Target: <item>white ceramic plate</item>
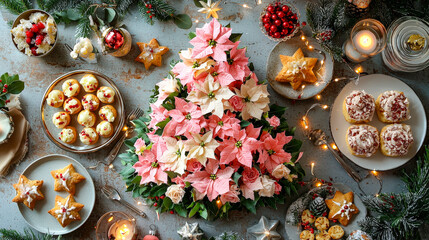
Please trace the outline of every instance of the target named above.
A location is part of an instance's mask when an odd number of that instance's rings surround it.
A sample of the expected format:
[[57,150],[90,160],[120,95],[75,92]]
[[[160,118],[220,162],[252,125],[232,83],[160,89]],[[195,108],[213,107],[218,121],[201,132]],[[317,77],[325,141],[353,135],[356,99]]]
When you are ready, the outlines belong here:
[[[97,151],[109,145],[112,141],[118,137],[124,125],[125,119],[125,110],[123,100],[119,90],[111,79],[104,75],[95,71],[89,70],[77,70],[65,74],[53,81],[46,91],[42,100],[41,107],[41,118],[43,129],[52,142],[53,142],[58,146],[68,151],[78,153],[85,153]],[[92,145],[86,145],[80,142],[79,136],[77,136],[76,142],[72,144],[66,144],[58,139],[61,129],[59,129],[52,123],[52,116],[57,112],[64,111],[62,107],[58,108],[51,107],[46,103],[46,99],[49,93],[54,89],[62,91],[61,89],[63,82],[69,79],[75,79],[79,82],[83,75],[88,73],[93,75],[99,80],[99,87],[104,86],[111,87],[115,92],[115,101],[111,105],[115,107],[117,111],[117,116],[114,122],[112,123],[114,127],[114,134],[108,138],[104,138],[100,136],[98,142]],[[78,135],[82,131],[83,127],[77,121],[78,114],[71,115],[71,121],[69,126],[75,127]],[[94,129],[101,120],[98,116],[98,111],[102,106],[109,105],[100,102],[100,106],[98,110],[94,112],[97,117],[97,120],[94,126]],[[80,93],[75,97],[80,100],[81,100],[83,96],[87,94],[81,85]],[[96,92],[90,94],[96,95]]]
[[[33,162],[21,173],[31,180],[43,180],[44,182],[41,190],[45,197],[45,199],[37,202],[33,211],[21,203],[17,204],[20,212],[29,225],[41,233],[47,233],[55,235],[61,235],[69,233],[79,228],[89,217],[93,209],[95,202],[95,187],[92,179],[85,167],[75,160],[69,157],[62,155],[48,155],[50,156],[43,157]],[[86,178],[85,180],[77,184],[76,185],[75,201],[84,204],[84,208],[78,213],[82,216],[80,221],[75,221],[63,228],[53,216],[47,212],[55,206],[55,196],[58,195],[64,198],[68,196],[68,192],[60,192],[54,191],[54,179],[49,172],[63,168],[72,163],[75,169],[75,170]]]
[[[315,39],[308,38],[309,44],[315,48],[322,50],[325,54],[326,58],[322,67],[320,63],[323,59],[322,55],[313,50],[309,50],[305,45],[304,41],[301,40],[300,36],[296,36],[288,41],[280,42],[272,49],[267,62],[267,79],[273,89],[281,95],[287,98],[298,100],[304,100],[312,97],[323,91],[332,79],[334,62],[332,56],[320,46]],[[315,74],[318,80],[313,84],[305,83],[304,91],[300,89],[296,90],[292,89],[290,83],[283,83],[275,81],[275,78],[282,68],[282,64],[279,55],[285,55],[292,56],[298,48],[301,48],[306,58],[307,57],[318,58],[319,60],[314,69]]]
[[[364,76],[360,78],[358,85],[353,82],[347,84],[338,95],[331,109],[330,123],[330,127],[333,139],[339,150],[352,161],[362,167],[371,170],[377,170],[382,171],[394,169],[401,166],[414,157],[422,145],[427,131],[427,121],[425,111],[421,101],[412,89],[403,82],[390,76],[379,74]],[[410,103],[410,109],[411,119],[403,123],[411,126],[414,138],[414,143],[406,156],[400,157],[388,157],[383,155],[380,150],[374,155],[368,158],[363,158],[352,155],[348,149],[345,139],[346,131],[352,124],[346,121],[343,115],[342,108],[343,102],[346,96],[355,90],[364,90],[376,99],[380,94],[386,91],[393,90],[402,91],[408,99]],[[373,120],[367,124],[374,126],[380,131],[386,124],[380,121],[375,113]]]
[[[348,226],[343,226],[339,224],[340,223],[334,224],[331,220],[330,222],[330,226],[336,225],[340,225],[344,230],[346,236],[355,230],[360,229],[358,222],[362,220],[366,217],[367,213],[367,210],[365,206],[359,196],[355,193],[354,194],[354,203],[359,210],[359,213],[353,217]],[[300,239],[299,234],[300,236],[301,230],[300,232],[298,226],[286,223],[285,222],[285,227],[286,233],[289,239],[292,240]],[[346,185],[340,183],[336,183],[332,185],[338,190],[344,193],[350,192],[353,191],[351,188]]]

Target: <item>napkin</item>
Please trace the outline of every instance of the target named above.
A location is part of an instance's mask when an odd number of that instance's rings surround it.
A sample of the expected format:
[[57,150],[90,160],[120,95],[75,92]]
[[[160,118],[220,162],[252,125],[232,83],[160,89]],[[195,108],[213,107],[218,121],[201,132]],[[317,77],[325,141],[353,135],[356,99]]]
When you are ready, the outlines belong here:
[[6,175],[11,165],[18,163],[24,158],[28,150],[27,134],[29,129],[29,124],[22,112],[15,108],[7,113],[13,118],[14,124],[14,131],[12,135],[9,140],[5,143],[0,145],[0,176],[3,177]]

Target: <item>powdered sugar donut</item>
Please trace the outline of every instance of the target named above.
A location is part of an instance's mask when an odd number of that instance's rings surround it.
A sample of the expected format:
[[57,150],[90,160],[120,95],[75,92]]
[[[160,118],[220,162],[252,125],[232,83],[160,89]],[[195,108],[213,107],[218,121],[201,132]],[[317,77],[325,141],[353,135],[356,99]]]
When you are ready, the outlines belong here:
[[353,125],[348,128],[346,136],[346,141],[349,149],[352,154],[359,157],[370,157],[375,154],[380,144],[379,135],[378,131],[375,127],[364,124],[359,125]]

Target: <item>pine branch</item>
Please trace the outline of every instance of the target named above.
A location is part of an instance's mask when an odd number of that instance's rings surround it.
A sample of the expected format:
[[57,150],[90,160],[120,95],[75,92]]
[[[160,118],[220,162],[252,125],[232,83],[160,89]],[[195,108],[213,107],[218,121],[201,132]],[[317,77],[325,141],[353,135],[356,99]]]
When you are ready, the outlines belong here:
[[131,6],[132,5],[138,1],[136,0],[117,0],[116,3],[117,4],[116,9],[119,13],[124,14]]
[[79,22],[76,27],[75,38],[84,37],[90,37],[92,30],[90,24],[90,20],[86,17],[81,19],[80,18]]
[[63,11],[72,8],[74,8],[83,2],[87,1],[85,0],[46,0],[45,5],[44,3],[45,9],[43,10],[48,11]]
[[22,0],[23,4],[25,5],[27,9],[32,9],[33,8],[33,4],[31,0]]
[[24,233],[20,233],[15,230],[7,229],[2,228],[1,230],[0,228],[0,239],[5,240],[61,240],[61,236],[58,236],[58,238],[56,238],[52,235],[48,234],[42,235],[36,235],[33,231],[26,229],[25,228]]
[[36,0],[36,2],[39,8],[43,10],[45,9],[45,0]]
[[7,8],[11,13],[19,15],[21,13],[29,9],[22,1],[18,0],[0,0],[0,4]]

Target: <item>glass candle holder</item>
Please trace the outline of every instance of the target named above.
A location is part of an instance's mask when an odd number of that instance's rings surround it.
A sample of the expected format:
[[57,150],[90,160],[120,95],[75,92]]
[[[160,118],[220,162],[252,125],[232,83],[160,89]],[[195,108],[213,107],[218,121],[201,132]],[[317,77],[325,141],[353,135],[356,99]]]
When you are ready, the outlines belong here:
[[387,36],[387,45],[385,50],[382,54],[382,58],[385,65],[393,71],[414,72],[422,70],[429,66],[429,23],[417,17],[406,16],[398,19],[389,26]]
[[132,217],[123,212],[115,211],[105,213],[98,221],[96,228],[96,234],[97,240],[135,240],[137,237],[136,224],[136,220]]
[[367,59],[376,55],[384,49],[386,45],[386,29],[382,23],[374,19],[365,19],[358,22],[353,28],[350,35],[350,38],[347,39],[343,46],[343,50],[346,56],[350,61],[358,63],[367,60]]
[[107,54],[109,54],[115,57],[121,57],[126,55],[130,52],[132,43],[132,38],[130,33],[124,28],[116,28],[110,27],[103,31],[102,35],[103,39],[102,40],[102,45],[103,43]]

